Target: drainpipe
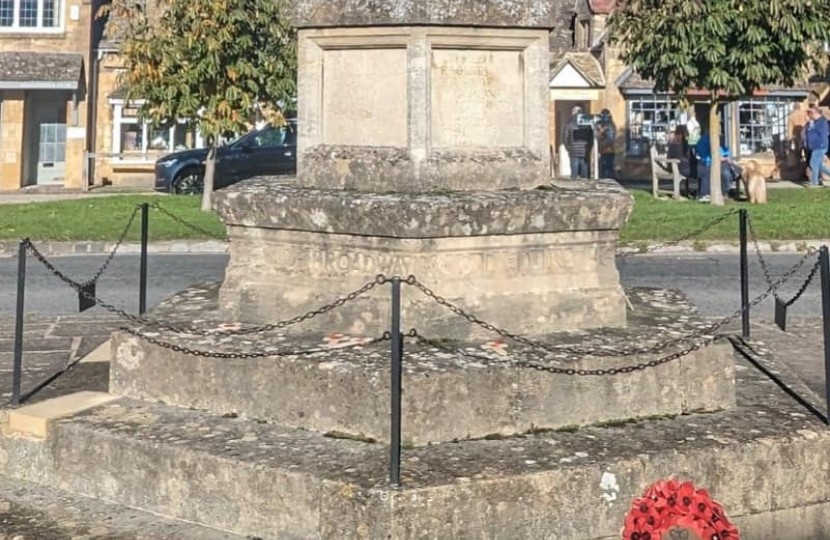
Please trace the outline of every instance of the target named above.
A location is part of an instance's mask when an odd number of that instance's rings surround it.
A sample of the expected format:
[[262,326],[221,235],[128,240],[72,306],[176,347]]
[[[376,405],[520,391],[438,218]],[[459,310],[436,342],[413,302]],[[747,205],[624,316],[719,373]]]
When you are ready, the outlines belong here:
[[100,23],[97,17],[98,10],[100,6],[100,0],[92,0],[91,7],[89,29],[89,47],[88,56],[90,65],[87,100],[86,131],[86,149],[84,157],[85,161],[86,178],[83,185],[83,190],[88,191],[94,183],[95,175],[95,159],[89,156],[94,155],[96,147],[96,133],[99,78],[99,56],[98,45],[100,37],[99,29]]

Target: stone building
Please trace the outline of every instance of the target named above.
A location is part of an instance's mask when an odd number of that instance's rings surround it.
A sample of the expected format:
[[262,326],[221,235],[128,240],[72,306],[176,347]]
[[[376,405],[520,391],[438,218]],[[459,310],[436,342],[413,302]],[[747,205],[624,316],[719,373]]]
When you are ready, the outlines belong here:
[[95,54],[94,44],[101,28],[92,16],[97,4],[88,0],[0,0],[0,190],[12,190],[31,185],[62,185],[68,188],[80,188],[84,180],[84,152],[90,148],[89,130],[90,76],[88,67]]
[[201,139],[183,123],[172,128],[156,129],[138,120],[136,108],[127,106],[118,82],[119,64],[113,29],[99,13],[104,0],[0,0],[0,191],[15,190],[30,186],[56,186],[79,190],[90,186],[103,184],[152,186],[154,160],[161,155],[179,149],[201,144]]
[[[644,79],[618,59],[619,52],[607,43],[606,23],[614,4],[614,0],[562,0],[562,27],[551,35],[551,64],[550,103],[552,151],[558,157],[562,128],[574,105],[580,105],[587,112],[595,114],[606,108],[610,111],[617,127],[617,174],[623,178],[644,178],[650,175],[649,151],[652,144],[662,147],[676,126],[685,124],[693,114],[701,124],[707,123],[710,107],[706,93],[692,90],[689,94],[690,104],[684,108],[676,96],[656,93],[651,82]],[[721,108],[722,133],[733,155],[740,159],[756,159],[769,176],[800,177],[801,173],[794,150],[800,143],[799,139],[806,103],[822,101],[828,93],[827,84],[806,82],[795,87],[766,87]]]

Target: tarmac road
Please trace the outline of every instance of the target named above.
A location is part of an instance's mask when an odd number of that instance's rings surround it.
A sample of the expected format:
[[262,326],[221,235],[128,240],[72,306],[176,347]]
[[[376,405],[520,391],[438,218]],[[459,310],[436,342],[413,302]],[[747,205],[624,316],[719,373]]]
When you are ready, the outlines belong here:
[[[641,255],[618,260],[623,285],[679,289],[689,296],[706,316],[724,316],[739,308],[740,296],[738,256],[734,254],[680,254],[676,255]],[[150,255],[149,271],[148,304],[153,305],[193,283],[222,279],[228,255]],[[64,284],[46,272],[38,262],[29,258],[26,291],[26,312],[47,315],[65,315],[77,313],[77,295]],[[135,313],[138,305],[138,275],[139,257],[132,255],[122,255],[115,258],[111,266],[98,283],[97,292],[101,299]],[[14,314],[16,293],[17,263],[16,259],[0,259],[0,315]],[[104,261],[104,256],[68,256],[52,258],[53,262],[71,277],[79,281],[92,275]],[[816,279],[802,299],[790,311],[791,315],[821,316],[820,281]],[[767,258],[774,276],[780,276],[801,258],[796,254],[768,254]],[[763,275],[755,258],[751,258],[751,298],[766,291]],[[788,298],[798,289],[809,269],[807,264],[796,280],[785,286],[782,296]],[[772,318],[772,301],[768,300],[760,309],[764,318]],[[96,307],[90,314],[103,311]],[[434,286],[440,293],[440,285]]]

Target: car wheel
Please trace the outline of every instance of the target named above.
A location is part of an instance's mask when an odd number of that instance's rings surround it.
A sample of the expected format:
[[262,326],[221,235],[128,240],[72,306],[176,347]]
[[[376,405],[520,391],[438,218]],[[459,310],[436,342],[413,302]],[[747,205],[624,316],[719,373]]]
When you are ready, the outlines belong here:
[[187,169],[178,174],[173,183],[173,193],[180,195],[191,195],[200,194],[203,192],[204,182],[203,171],[194,168],[192,169]]

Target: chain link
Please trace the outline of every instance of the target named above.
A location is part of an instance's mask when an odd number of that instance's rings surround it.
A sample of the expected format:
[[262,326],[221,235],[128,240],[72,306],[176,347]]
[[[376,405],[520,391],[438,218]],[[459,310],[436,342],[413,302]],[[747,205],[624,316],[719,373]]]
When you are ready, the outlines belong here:
[[139,326],[158,329],[178,334],[184,334],[200,336],[240,336],[264,333],[276,330],[281,330],[307,321],[335,310],[359,298],[378,286],[393,281],[381,274],[372,281],[368,282],[358,289],[316,309],[295,317],[275,323],[259,326],[236,329],[217,329],[203,330],[191,327],[178,326],[163,322],[133,315],[106,302],[84,290],[82,285],[69,278],[55,267],[37,248],[32,242],[27,241],[27,250],[50,272],[73,289],[81,296],[88,300],[93,302],[102,308]]
[[94,273],[92,277],[86,281],[86,283],[97,282],[105,272],[107,270],[130,231],[135,220],[140,210],[140,206],[136,206],[133,210],[126,225],[108,256],[98,271]]
[[555,374],[570,376],[611,376],[636,372],[664,365],[686,356],[719,339],[719,337],[710,337],[694,344],[682,350],[664,357],[646,362],[616,368],[598,369],[588,369],[562,368],[521,359],[503,359],[486,356],[459,349],[454,349],[438,342],[424,337],[418,334],[417,330],[412,329],[407,335],[416,339],[420,344],[432,347],[451,353],[456,353],[480,361],[491,363],[497,363]]
[[150,207],[155,209],[187,228],[188,228],[204,236],[224,242],[228,241],[226,237],[209,231],[198,225],[192,223],[180,217],[166,209],[156,202],[151,203]]
[[[744,308],[740,308],[732,314],[689,334],[668,340],[651,346],[625,349],[591,349],[559,345],[554,345],[511,332],[487,322],[467,312],[456,304],[440,296],[423,284],[414,276],[409,276],[405,282],[421,291],[425,295],[440,305],[471,323],[499,336],[535,349],[540,349],[553,354],[568,354],[578,356],[613,357],[633,356],[643,354],[656,354],[664,351],[668,348],[713,335],[722,328],[740,317],[744,313]],[[804,266],[810,257],[815,257],[816,253],[808,253],[789,271],[776,282],[764,293],[750,302],[746,309],[750,309],[761,303]]]
[[125,326],[122,330],[149,343],[175,352],[197,357],[225,359],[254,359],[295,356],[307,356],[320,353],[327,353],[337,350],[349,350],[371,346],[391,340],[391,335],[388,331],[382,335],[367,342],[336,348],[323,348],[319,347],[309,349],[255,352],[230,352],[226,353],[205,351],[170,343]]
[[[760,246],[759,240],[754,227],[751,215],[747,212],[747,223],[749,235],[752,242],[768,287],[772,287],[773,282],[772,273],[768,266]],[[779,296],[777,291],[773,292],[775,299],[789,308],[798,301],[807,289],[817,274],[820,268],[820,260],[817,260],[810,272],[807,278],[798,291],[789,301],[785,301]],[[816,253],[816,249],[810,248],[807,255]]]
[[618,257],[624,259],[631,256],[645,254],[656,251],[665,247],[672,246],[699,236],[729,218],[739,213],[739,210],[734,209],[725,213],[699,228],[683,236],[676,239],[655,244],[647,248],[640,249],[636,251],[625,252],[618,254]]

